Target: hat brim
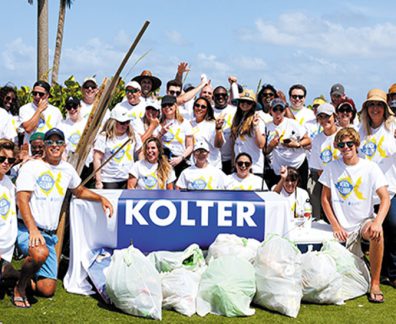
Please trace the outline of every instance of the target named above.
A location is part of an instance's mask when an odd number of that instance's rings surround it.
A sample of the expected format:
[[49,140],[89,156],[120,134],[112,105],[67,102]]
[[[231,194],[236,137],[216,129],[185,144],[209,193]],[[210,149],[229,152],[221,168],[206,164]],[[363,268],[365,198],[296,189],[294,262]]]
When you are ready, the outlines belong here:
[[140,75],[133,78],[132,81],[135,81],[141,84],[141,81],[145,78],[147,78],[151,80],[152,82],[152,90],[150,91],[154,91],[156,90],[160,87],[162,83],[160,79],[154,76],[140,76]]
[[239,102],[239,101],[243,100],[246,101],[250,101],[254,103],[254,108],[256,108],[257,104],[257,102],[251,98],[249,97],[241,97],[243,98],[232,99],[231,102],[234,106],[237,106]]
[[342,92],[336,90],[337,91],[334,91],[330,94],[332,95],[336,95],[343,96],[346,94]]
[[385,100],[381,97],[377,96],[373,96],[363,102],[362,107],[362,109],[366,109],[367,107],[367,103],[368,103],[372,101],[378,101],[384,103],[387,108],[390,115],[394,115],[393,111],[390,108],[386,100]]

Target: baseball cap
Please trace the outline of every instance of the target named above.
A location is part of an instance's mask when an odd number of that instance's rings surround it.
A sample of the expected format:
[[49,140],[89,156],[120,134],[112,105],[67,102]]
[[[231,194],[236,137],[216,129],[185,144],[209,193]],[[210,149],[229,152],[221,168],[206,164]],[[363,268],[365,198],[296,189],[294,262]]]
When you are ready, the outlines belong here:
[[166,95],[162,98],[161,102],[161,106],[170,105],[172,105],[176,103],[176,97],[168,95]]
[[32,134],[29,139],[29,143],[33,142],[31,141],[40,140],[44,140],[45,134],[42,132],[36,132]]
[[341,95],[341,96],[345,95],[345,90],[343,85],[339,83],[334,84],[331,88],[330,93],[330,95],[336,94],[334,95]]
[[96,86],[98,85],[96,79],[93,77],[89,77],[85,78],[82,85],[83,85],[88,82],[93,82]]
[[63,140],[65,140],[65,137],[64,132],[57,128],[52,128],[46,132],[44,136],[44,140],[48,140],[51,136],[56,135],[62,139]]
[[161,106],[158,100],[149,100],[146,102],[146,106],[145,108],[151,107],[159,111],[161,110]]
[[199,141],[195,143],[194,147],[194,151],[201,149],[203,149],[207,151],[208,152],[210,151],[209,146],[205,141]]
[[334,114],[335,114],[335,109],[333,105],[325,102],[325,103],[322,104],[318,106],[316,115],[322,114],[326,114],[326,115],[330,116]]
[[123,122],[129,121],[133,118],[132,117],[128,115],[127,111],[125,111],[122,109],[114,109],[111,111],[110,118],[111,118],[117,121],[122,123]]
[[131,87],[135,89],[141,90],[141,88],[140,84],[136,81],[131,81],[127,83],[125,87],[126,88]]
[[275,108],[277,106],[281,106],[283,109],[286,108],[286,104],[283,100],[279,98],[276,98],[272,100],[270,104],[271,106],[271,108]]
[[65,108],[75,107],[79,105],[80,105],[80,101],[77,97],[71,96],[66,99]]

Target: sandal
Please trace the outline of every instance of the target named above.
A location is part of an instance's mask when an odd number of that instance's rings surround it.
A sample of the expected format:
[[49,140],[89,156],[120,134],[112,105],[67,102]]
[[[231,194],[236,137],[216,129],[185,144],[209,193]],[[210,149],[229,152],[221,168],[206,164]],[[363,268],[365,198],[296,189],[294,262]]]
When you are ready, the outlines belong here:
[[[26,296],[15,296],[15,295],[13,292],[11,295],[11,302],[15,307],[20,308],[31,308],[31,306]],[[20,304],[16,304],[18,303],[22,303]],[[23,306],[22,304],[23,303]]]
[[368,301],[371,303],[384,303],[384,296],[382,292],[380,291],[376,292],[370,292],[368,295]]

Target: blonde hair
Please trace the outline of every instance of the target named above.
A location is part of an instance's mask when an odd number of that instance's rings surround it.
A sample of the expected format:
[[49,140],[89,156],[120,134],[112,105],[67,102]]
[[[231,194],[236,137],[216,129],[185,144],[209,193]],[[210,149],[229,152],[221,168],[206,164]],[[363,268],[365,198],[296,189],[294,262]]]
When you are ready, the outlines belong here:
[[[185,120],[184,119],[180,112],[179,111],[177,104],[176,103],[173,105],[176,105],[175,112],[175,119],[180,123],[181,123]],[[165,114],[161,112],[161,116],[160,120],[161,124],[166,120]]]
[[143,145],[143,151],[145,159],[147,160],[146,151],[147,151],[147,147],[149,143],[154,142],[158,150],[158,165],[157,172],[159,188],[162,189],[166,189],[166,182],[170,173],[172,169],[172,167],[169,163],[167,158],[164,154],[163,148],[161,143],[159,139],[155,137],[151,137],[147,139],[146,140]]
[[[359,114],[359,118],[362,125],[366,134],[369,135],[373,134],[372,133],[371,126],[372,126],[372,122],[368,112],[367,102],[363,107]],[[390,110],[386,104],[382,102],[381,102],[384,109],[383,124],[384,122],[385,129],[389,131],[391,130],[391,125],[395,122],[395,118],[392,114],[391,116]]]
[[[109,139],[114,139],[116,136],[116,120],[112,118],[109,118],[103,126],[101,134],[105,136],[107,141],[108,138]],[[126,131],[127,136],[131,139],[132,142],[135,142],[135,137],[133,129],[131,125],[130,123]]]
[[253,126],[253,122],[255,110],[253,106],[249,111],[245,112],[243,112],[238,106],[238,108],[234,116],[231,127],[231,133],[233,140],[236,140],[238,136],[240,136],[247,135],[251,137],[252,136]]

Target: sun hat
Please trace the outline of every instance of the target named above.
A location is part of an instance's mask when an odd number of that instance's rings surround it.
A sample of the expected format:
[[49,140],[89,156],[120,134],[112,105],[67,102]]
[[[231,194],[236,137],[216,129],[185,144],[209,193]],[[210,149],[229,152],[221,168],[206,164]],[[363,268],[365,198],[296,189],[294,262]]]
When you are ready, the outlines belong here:
[[139,76],[134,77],[131,81],[135,81],[139,83],[140,84],[143,79],[146,78],[150,79],[152,82],[152,91],[154,91],[160,87],[162,83],[160,79],[152,75],[152,72],[148,70],[144,70]]
[[367,104],[371,101],[378,101],[384,103],[385,107],[387,108],[390,115],[393,115],[393,113],[389,106],[387,102],[387,96],[386,92],[380,89],[376,88],[374,88],[369,91],[367,95],[367,99],[363,102],[362,109],[362,110],[367,108]]
[[239,101],[246,100],[246,101],[250,101],[254,103],[254,108],[257,104],[256,95],[253,90],[248,89],[244,89],[242,93],[240,94],[239,98],[233,99],[232,102],[234,105],[238,105]]

